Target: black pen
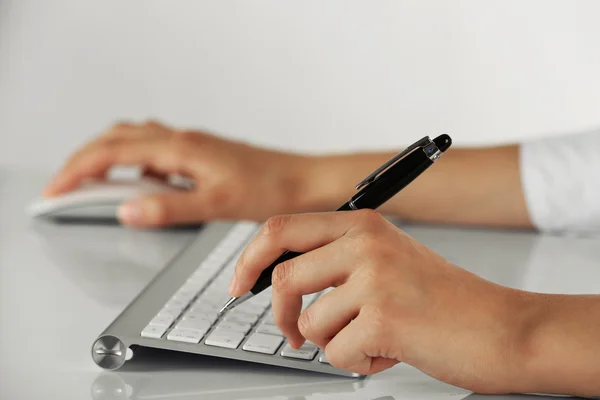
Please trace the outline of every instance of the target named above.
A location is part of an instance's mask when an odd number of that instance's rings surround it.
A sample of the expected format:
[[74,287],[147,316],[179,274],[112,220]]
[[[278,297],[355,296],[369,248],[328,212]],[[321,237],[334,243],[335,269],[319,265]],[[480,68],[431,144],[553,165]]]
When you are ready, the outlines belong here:
[[[427,136],[407,148],[389,160],[358,184],[356,188],[359,192],[335,211],[347,211],[363,209],[376,209],[395,195],[414,180],[437,160],[452,144],[450,136],[443,134],[432,140]],[[271,286],[271,279],[274,268],[281,263],[303,254],[291,251],[287,251],[262,272],[252,289],[241,297],[233,297],[221,308],[220,313],[229,310],[251,298]]]

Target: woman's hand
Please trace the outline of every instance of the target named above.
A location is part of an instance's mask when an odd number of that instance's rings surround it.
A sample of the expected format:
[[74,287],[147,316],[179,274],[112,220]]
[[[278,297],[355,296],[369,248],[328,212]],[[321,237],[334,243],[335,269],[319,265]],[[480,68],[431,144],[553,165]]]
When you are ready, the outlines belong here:
[[[306,253],[275,267],[272,278],[273,299],[272,304],[275,321],[293,347],[298,347],[307,339],[324,349],[331,365],[362,374],[373,374],[388,368],[399,362],[405,362],[440,380],[481,393],[506,392],[518,387],[519,377],[515,376],[522,369],[520,344],[524,334],[522,311],[529,298],[525,293],[491,283],[452,264],[403,232],[372,210],[271,217],[240,257],[230,287],[231,296],[239,296],[251,289],[259,274],[286,249]],[[302,295],[318,292],[330,287],[336,287],[301,313]]]
[[217,219],[244,219],[261,221],[275,214],[301,211],[306,208],[311,208],[307,185],[310,180],[311,166],[314,160],[309,157],[266,150],[241,143],[226,140],[201,132],[179,131],[157,123],[116,125],[105,134],[88,144],[70,158],[62,170],[45,190],[45,196],[56,196],[75,188],[86,178],[103,178],[111,166],[130,165],[140,166],[147,174],[162,177],[172,174],[178,174],[192,179],[195,183],[194,190],[186,192],[161,194],[135,200],[126,204],[120,209],[119,216],[123,223],[145,227],[201,222]]

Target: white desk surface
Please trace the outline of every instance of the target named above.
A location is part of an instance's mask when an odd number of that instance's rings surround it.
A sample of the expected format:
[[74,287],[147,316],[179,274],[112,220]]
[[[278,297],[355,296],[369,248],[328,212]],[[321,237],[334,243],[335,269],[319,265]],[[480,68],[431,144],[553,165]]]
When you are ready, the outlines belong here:
[[[116,226],[61,225],[31,220],[24,214],[24,206],[38,195],[48,175],[29,171],[0,169],[0,399],[79,399],[302,399],[419,399],[464,398],[469,392],[440,383],[403,364],[363,380],[351,379],[205,357],[168,353],[148,354],[118,372],[105,372],[95,365],[90,357],[90,346],[95,338],[161,268],[171,258],[196,235],[193,230],[165,231],[136,231]],[[502,284],[531,290],[571,293],[597,293],[600,280],[600,265],[597,254],[600,239],[567,237],[562,238],[515,232],[408,226],[406,230],[458,264]],[[470,400],[488,398],[480,395],[469,395]],[[514,400],[526,396],[505,396]]]

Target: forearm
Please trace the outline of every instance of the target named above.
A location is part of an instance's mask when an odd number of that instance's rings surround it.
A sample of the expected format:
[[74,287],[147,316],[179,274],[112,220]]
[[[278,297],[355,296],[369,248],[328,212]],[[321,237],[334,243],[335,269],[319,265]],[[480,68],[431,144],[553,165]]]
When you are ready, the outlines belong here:
[[600,396],[600,363],[598,359],[600,352],[600,295],[553,295],[533,294],[531,307],[527,307],[524,312],[527,313],[523,350],[523,370],[519,372],[515,378],[516,386],[511,388],[514,392],[558,394],[563,394],[584,397]]
[[[380,211],[387,215],[399,217],[406,220],[429,223],[459,224],[530,228],[532,224],[528,216],[525,199],[522,192],[519,171],[519,150],[517,145],[511,146],[473,149],[450,149],[429,169],[397,195],[381,207]],[[322,211],[335,209],[354,193],[355,184],[396,153],[364,153],[358,154],[315,157],[308,168],[310,180],[306,194],[308,200],[302,208],[312,211]]]

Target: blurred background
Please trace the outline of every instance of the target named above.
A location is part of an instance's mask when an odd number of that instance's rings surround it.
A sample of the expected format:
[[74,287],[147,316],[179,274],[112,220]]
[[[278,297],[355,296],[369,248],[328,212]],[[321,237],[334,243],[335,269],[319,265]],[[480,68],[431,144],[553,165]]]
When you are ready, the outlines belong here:
[[600,126],[600,1],[509,0],[299,1],[100,0],[0,0],[0,165],[55,169],[75,149],[118,120],[140,121],[149,118],[180,127],[205,129],[216,134],[274,148],[307,152],[349,151],[400,147],[423,136],[450,133],[457,145],[495,144],[560,133],[574,132]]

